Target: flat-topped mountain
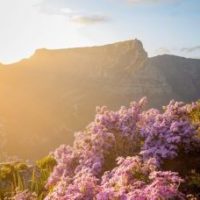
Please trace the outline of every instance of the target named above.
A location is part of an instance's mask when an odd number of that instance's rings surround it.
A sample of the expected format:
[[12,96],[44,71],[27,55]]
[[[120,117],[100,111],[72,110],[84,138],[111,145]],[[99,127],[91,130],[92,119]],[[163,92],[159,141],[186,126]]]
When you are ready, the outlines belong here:
[[71,143],[73,139],[73,132],[83,129],[94,117],[95,109],[96,105],[106,105],[111,108],[115,109],[122,105],[127,105],[130,101],[137,100],[144,96],[148,96],[151,106],[159,107],[167,103],[173,98],[177,100],[188,101],[197,100],[200,96],[199,88],[200,84],[200,60],[196,59],[188,59],[176,56],[166,55],[149,58],[143,47],[142,43],[138,40],[129,40],[108,45],[95,47],[80,48],[53,50],[41,49],[37,50],[32,57],[11,65],[0,65],[0,120],[3,125],[2,129],[7,135],[7,144],[5,150],[10,154],[17,154],[21,157],[34,159],[42,156],[62,143]]

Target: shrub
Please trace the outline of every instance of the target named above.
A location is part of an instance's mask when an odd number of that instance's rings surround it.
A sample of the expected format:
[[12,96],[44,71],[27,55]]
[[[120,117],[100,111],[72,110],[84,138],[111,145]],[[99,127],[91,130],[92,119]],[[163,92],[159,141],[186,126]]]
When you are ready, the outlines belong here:
[[36,166],[37,164],[38,168],[43,169],[47,169],[52,170],[57,163],[55,159],[51,156],[50,155],[43,158],[40,160],[36,161]]
[[14,170],[13,166],[10,164],[5,164],[1,166],[0,169],[0,179],[10,179],[8,180],[12,179],[12,174]]
[[[174,159],[180,153],[188,154],[193,147],[193,143],[199,142],[196,138],[198,127],[192,123],[188,113],[188,106],[180,102],[171,101],[169,105],[161,112],[155,109],[143,111],[143,107],[147,99],[143,98],[140,102],[131,103],[129,108],[123,107],[118,111],[110,111],[105,107],[97,108],[97,114],[94,121],[82,132],[76,133],[73,147],[62,145],[56,150],[53,155],[57,162],[57,164],[49,178],[47,186],[51,191],[45,200],[56,199],[89,199],[109,200],[118,199],[135,199],[154,200],[163,199],[184,199],[183,194],[177,190],[182,180],[177,173],[169,171],[159,171],[160,166],[165,160]],[[153,158],[154,164],[149,163]],[[118,157],[118,162],[117,166],[115,161]],[[158,167],[158,172],[155,168]],[[138,153],[140,157],[136,156]],[[121,156],[125,158],[119,158]]]
[[28,169],[28,165],[26,163],[18,162],[20,163],[16,163],[14,166],[16,171],[20,171],[23,170],[21,171]]
[[[172,101],[161,111],[154,109],[144,110],[144,105],[146,105],[146,97],[137,102],[131,103],[129,107],[122,107],[117,111],[111,111],[104,106],[97,108],[97,113],[93,122],[88,125],[84,130],[75,134],[74,146],[62,145],[58,148],[50,155],[36,162],[36,166],[33,169],[30,188],[24,191],[22,182],[20,178],[16,178],[16,183],[14,188],[21,186],[19,191],[13,196],[17,200],[29,199],[62,200],[166,200],[198,199],[197,192],[191,188],[199,190],[199,171],[192,173],[186,178],[186,182],[179,176],[178,172],[185,176],[188,172],[199,160],[198,156],[200,148],[200,140],[198,137],[198,128],[200,127],[199,114],[200,107],[199,103],[194,103],[187,105],[181,102]],[[20,164],[14,167],[18,171],[27,167],[22,164]],[[2,174],[10,174],[9,170],[3,169]],[[188,156],[193,160],[184,164]],[[187,194],[193,192],[193,194],[186,197],[183,192]],[[171,172],[172,169],[177,172]]]

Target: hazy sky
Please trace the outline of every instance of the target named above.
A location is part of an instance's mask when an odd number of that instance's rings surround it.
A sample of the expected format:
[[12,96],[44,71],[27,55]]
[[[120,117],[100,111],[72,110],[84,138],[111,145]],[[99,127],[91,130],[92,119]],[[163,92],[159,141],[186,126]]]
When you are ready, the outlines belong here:
[[200,58],[200,0],[0,0],[0,62],[5,63],[15,62],[22,58],[30,56],[37,48],[63,48],[81,46],[99,45],[118,41],[122,40],[138,38],[143,42],[145,48],[150,56],[166,53],[171,54],[175,54],[183,56]]

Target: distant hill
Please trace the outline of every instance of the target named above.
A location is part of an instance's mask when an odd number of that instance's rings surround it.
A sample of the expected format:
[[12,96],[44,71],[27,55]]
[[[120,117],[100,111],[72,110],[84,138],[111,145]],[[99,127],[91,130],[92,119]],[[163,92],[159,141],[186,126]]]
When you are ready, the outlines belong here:
[[35,159],[47,154],[49,150],[53,149],[62,143],[71,143],[73,139],[73,132],[82,129],[93,119],[96,105],[106,105],[114,110],[121,105],[127,105],[130,101],[137,100],[143,96],[147,96],[150,102],[149,106],[154,106],[159,107],[168,103],[171,98],[188,102],[200,98],[200,60],[196,59],[190,59],[169,55],[157,56],[149,59],[140,40],[131,40],[103,46],[82,48],[53,50],[41,49],[37,50],[33,56],[20,62],[6,66],[0,65],[0,119],[3,124],[7,137],[6,151],[10,154],[16,154],[23,158],[28,158]]

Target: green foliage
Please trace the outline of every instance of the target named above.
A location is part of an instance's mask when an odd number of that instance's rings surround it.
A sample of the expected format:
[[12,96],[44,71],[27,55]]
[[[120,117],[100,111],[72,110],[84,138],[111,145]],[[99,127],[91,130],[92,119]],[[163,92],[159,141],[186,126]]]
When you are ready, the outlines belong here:
[[200,192],[200,173],[198,173],[194,170],[192,170],[190,175],[188,177],[188,185],[194,187],[198,188]]
[[189,114],[190,116],[188,117],[190,117],[192,122],[198,126],[198,136],[200,139],[200,100],[199,100],[195,103],[197,103],[197,106],[193,109],[192,110]]
[[200,100],[197,102],[198,106],[190,112],[190,116],[193,122],[196,123],[200,123]]
[[37,196],[37,200],[42,200],[46,196],[47,192],[45,188],[46,183],[49,176],[53,169],[56,164],[56,162],[54,158],[50,156],[47,156],[37,161],[35,166],[29,166],[24,162],[6,163],[1,165],[0,168],[0,183],[3,183],[2,185],[0,184],[0,200],[3,199],[12,199],[12,197],[20,191],[26,191],[26,190],[36,194]]
[[31,181],[30,191],[36,193],[38,197],[38,200],[41,199],[43,199],[45,196],[47,191],[46,191],[45,187],[47,180],[55,165],[57,164],[55,159],[54,158],[50,156],[46,156],[40,160],[36,161],[36,166],[34,170],[33,171]]
[[3,164],[0,168],[0,182],[4,182],[4,184],[0,186],[0,199],[3,199],[11,197],[15,193],[17,189],[23,190],[25,189],[24,180],[24,179],[21,173],[22,167],[23,169],[25,165],[18,165],[21,163],[17,163],[17,166],[16,163],[12,163],[10,164]]
[[15,170],[13,165],[11,164],[5,164],[1,166],[0,169],[0,180],[3,180],[1,179],[6,180],[11,180],[14,172]]
[[46,194],[46,192],[45,185],[51,171],[49,171],[45,169],[39,169],[39,171],[36,169],[35,168],[32,174],[30,190],[31,192],[35,192],[37,195],[39,199],[43,199],[43,198]]
[[18,162],[20,163],[16,163],[14,167],[15,167],[16,171],[20,171],[23,170],[21,171],[28,169],[28,167],[26,163],[24,163]]
[[185,182],[183,183],[181,187],[184,192],[184,193],[189,194],[187,197],[188,200],[196,200],[200,199],[200,173],[195,170],[191,170],[187,175],[185,178]]
[[39,169],[47,169],[51,171],[52,171],[52,170],[56,164],[57,164],[55,159],[51,156],[47,156],[43,158],[40,160],[36,161],[36,164]]

